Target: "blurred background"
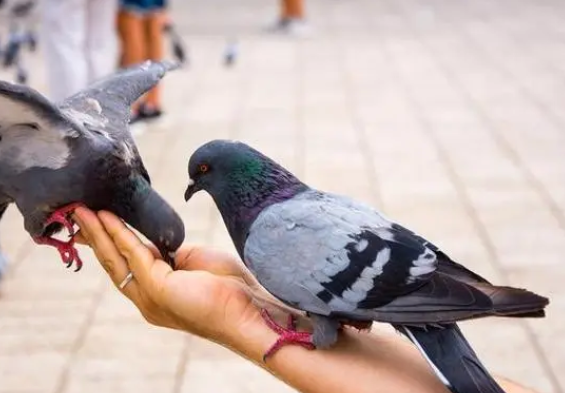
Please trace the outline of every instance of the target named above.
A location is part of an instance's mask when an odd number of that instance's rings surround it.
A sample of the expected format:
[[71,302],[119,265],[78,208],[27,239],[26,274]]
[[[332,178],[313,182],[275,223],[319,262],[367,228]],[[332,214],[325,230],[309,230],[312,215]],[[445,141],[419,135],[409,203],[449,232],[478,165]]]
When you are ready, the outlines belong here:
[[[199,193],[190,204],[184,204],[188,157],[199,144],[214,138],[241,139],[273,157],[313,186],[363,199],[436,243],[459,262],[498,283],[525,287],[551,298],[546,320],[520,321],[493,319],[462,323],[462,329],[490,370],[545,393],[565,393],[565,95],[565,2],[561,0],[313,0],[283,4],[275,0],[172,0],[156,26],[172,23],[162,35],[162,57],[174,57],[179,45],[184,49],[185,67],[166,76],[155,96],[138,106],[133,132],[155,186],[182,215],[188,229],[187,239],[234,251],[218,213],[207,195]],[[12,205],[0,223],[0,243],[7,262],[0,285],[0,393],[174,392],[292,392],[265,372],[220,347],[185,334],[149,326],[130,303],[117,292],[89,251],[81,248],[86,264],[77,275],[65,269],[54,249],[36,246],[24,231],[20,215]],[[24,82],[53,98],[57,92],[52,80],[64,82],[80,71],[65,71],[52,57],[59,42],[54,29],[43,31],[41,6],[49,6],[51,0],[42,0],[19,18],[15,28],[10,4],[2,8],[0,41],[4,51],[17,32],[21,45],[17,58],[0,70],[1,79]],[[121,48],[116,37],[115,55],[123,65],[140,55]],[[93,39],[102,48],[118,31],[99,28]],[[130,40],[136,21],[120,21],[122,44]],[[108,53],[95,50],[94,58],[113,59]],[[51,11],[51,24],[60,15],[68,14]]]

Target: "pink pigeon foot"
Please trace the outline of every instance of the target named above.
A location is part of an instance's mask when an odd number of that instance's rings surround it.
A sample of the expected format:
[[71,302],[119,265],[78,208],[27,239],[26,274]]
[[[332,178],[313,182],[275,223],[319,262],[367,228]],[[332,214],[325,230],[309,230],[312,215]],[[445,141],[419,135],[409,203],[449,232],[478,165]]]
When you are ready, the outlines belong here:
[[267,358],[272,355],[281,348],[286,345],[293,344],[300,345],[308,349],[316,349],[312,341],[312,334],[307,332],[300,332],[296,331],[295,319],[293,315],[289,315],[286,329],[277,324],[266,310],[262,309],[261,311],[261,315],[268,327],[279,335],[279,337],[275,343],[271,346],[263,356],[263,361],[266,361]]
[[69,233],[70,240],[66,242],[47,236],[40,236],[32,238],[38,244],[43,244],[55,247],[58,251],[64,263],[66,263],[68,267],[72,266],[73,262],[76,262],[76,267],[75,272],[80,270],[83,264],[78,252],[74,246],[74,239],[73,237],[75,233],[73,221],[69,217],[74,211],[77,208],[84,205],[80,203],[72,203],[57,210],[45,221],[45,226],[55,223],[58,223],[65,227]]

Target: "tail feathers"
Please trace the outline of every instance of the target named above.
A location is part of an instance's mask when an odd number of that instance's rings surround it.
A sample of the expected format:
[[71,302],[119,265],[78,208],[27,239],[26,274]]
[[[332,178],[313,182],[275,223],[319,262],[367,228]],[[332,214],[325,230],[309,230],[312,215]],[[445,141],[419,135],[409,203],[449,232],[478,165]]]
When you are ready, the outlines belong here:
[[494,313],[501,316],[518,317],[543,317],[545,314],[544,309],[549,303],[549,299],[526,290],[512,287],[494,286],[486,284],[475,284],[474,287],[488,296],[492,300]]
[[481,363],[473,350],[462,334],[457,325],[453,324],[440,327],[434,327],[424,328],[399,325],[394,326],[397,330],[406,336],[415,344],[441,381],[452,393],[505,393]]
[[544,308],[550,303],[548,299],[523,289],[501,286],[495,286],[482,277],[450,259],[449,257],[440,251],[436,251],[439,261],[437,272],[447,275],[474,288],[479,290],[488,296],[491,300],[493,304],[493,313],[501,316],[514,317],[541,317],[545,316]]

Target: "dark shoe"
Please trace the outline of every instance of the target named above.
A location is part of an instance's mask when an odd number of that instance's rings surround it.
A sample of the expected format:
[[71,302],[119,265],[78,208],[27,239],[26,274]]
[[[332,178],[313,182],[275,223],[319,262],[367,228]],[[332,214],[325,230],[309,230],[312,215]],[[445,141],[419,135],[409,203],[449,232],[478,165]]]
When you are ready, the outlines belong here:
[[142,115],[140,111],[132,111],[132,112],[130,116],[129,125],[134,124],[140,121],[141,120],[143,120]]
[[158,118],[162,116],[162,112],[160,108],[148,108],[144,106],[144,107],[141,108],[140,114],[144,120],[149,120]]
[[129,124],[133,124],[137,122],[155,119],[159,117],[163,114],[160,108],[149,108],[145,105],[140,105],[139,109],[131,114]]

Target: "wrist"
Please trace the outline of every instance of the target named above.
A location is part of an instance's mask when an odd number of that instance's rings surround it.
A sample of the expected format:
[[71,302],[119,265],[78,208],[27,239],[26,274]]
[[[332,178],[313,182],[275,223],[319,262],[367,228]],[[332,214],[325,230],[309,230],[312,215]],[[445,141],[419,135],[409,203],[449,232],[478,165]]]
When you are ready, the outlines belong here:
[[229,347],[241,355],[255,362],[263,363],[262,356],[277,339],[277,334],[269,329],[258,313],[231,328],[225,334],[225,342]]
[[226,346],[243,357],[253,362],[272,373],[278,375],[285,374],[285,370],[295,369],[298,358],[302,362],[308,363],[318,357],[312,351],[297,345],[285,345],[274,353],[265,361],[263,359],[264,354],[273,346],[279,337],[277,333],[270,329],[258,312],[252,317],[247,319],[235,329],[234,328],[226,341]]

